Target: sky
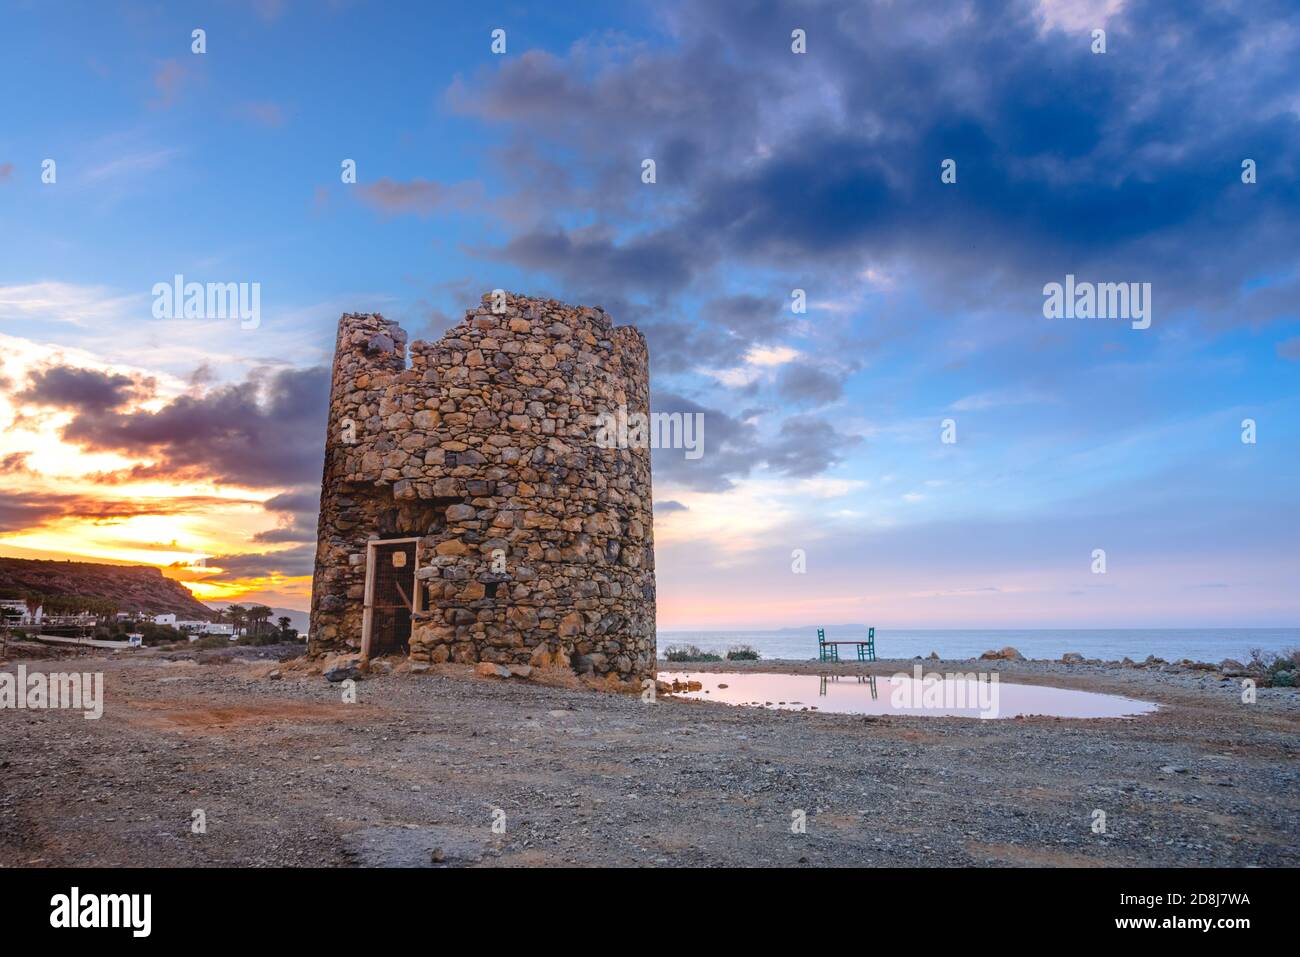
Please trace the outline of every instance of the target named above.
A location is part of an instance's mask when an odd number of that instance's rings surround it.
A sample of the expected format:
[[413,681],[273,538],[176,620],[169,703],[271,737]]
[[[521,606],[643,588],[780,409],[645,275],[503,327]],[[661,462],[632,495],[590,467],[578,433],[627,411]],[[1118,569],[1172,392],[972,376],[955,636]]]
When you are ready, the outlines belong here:
[[[154,564],[207,599],[308,607],[333,333],[341,312],[383,312],[417,338],[437,338],[494,287],[600,307],[649,338],[653,409],[703,414],[704,455],[662,448],[653,455],[659,628],[755,628],[857,622],[886,627],[1289,627],[1300,613],[1300,17],[1292,3],[1016,2],[419,3],[244,0],[185,4],[0,2],[0,555]],[[189,281],[258,284],[259,319],[156,317],[154,287],[179,274]],[[1067,280],[1149,287],[1150,319],[1047,317],[1044,288]]]

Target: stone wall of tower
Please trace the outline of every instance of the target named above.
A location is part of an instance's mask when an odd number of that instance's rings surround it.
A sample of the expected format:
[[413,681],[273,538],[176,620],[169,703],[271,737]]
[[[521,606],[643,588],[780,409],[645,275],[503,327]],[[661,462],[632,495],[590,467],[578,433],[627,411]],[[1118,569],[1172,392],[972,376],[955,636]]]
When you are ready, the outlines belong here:
[[577,671],[630,679],[651,676],[655,669],[655,596],[650,449],[602,447],[596,442],[601,415],[648,413],[648,358],[644,337],[631,326],[613,327],[604,311],[508,294],[496,300],[490,295],[439,341],[410,344],[397,324],[376,315],[345,314],[340,321],[333,371],[310,631],[313,654],[361,649],[366,543],[373,538],[417,537],[419,603],[409,649],[413,660],[514,663],[569,659]]

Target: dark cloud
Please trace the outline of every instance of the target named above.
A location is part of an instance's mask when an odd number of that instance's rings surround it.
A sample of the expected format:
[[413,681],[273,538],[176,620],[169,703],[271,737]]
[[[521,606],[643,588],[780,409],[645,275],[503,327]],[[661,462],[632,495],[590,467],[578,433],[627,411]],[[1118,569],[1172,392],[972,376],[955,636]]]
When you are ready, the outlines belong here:
[[687,506],[675,500],[663,500],[654,502],[654,511],[658,513],[668,513],[685,511],[689,510]]
[[681,395],[654,389],[651,399],[652,412],[701,414],[703,418],[703,455],[696,459],[686,459],[682,449],[657,449],[653,451],[653,469],[657,480],[668,480],[701,491],[726,491],[734,486],[734,479],[748,475],[754,466],[760,445],[760,437],[756,426],[736,420],[720,410],[707,408]]
[[0,490],[0,532],[12,532],[35,528],[63,519],[78,519],[106,525],[116,524],[135,517],[156,515],[167,516],[218,511],[240,502],[234,499],[211,496],[145,497],[126,499],[106,499],[80,495],[68,495]]
[[720,159],[732,155],[756,127],[771,86],[761,73],[746,69],[725,53],[725,39],[710,27],[681,38],[681,44],[672,50],[653,52],[637,46],[587,42],[573,46],[563,59],[542,51],[527,51],[482,72],[471,82],[456,81],[447,95],[453,109],[517,128],[535,142],[540,139],[567,144],[587,157],[589,163],[616,163],[639,176],[642,158],[655,158],[659,168],[658,186],[671,186],[692,174],[691,165],[707,154]]
[[764,458],[773,470],[797,478],[812,477],[832,467],[842,460],[845,451],[862,442],[861,437],[839,434],[827,421],[810,416],[803,415],[786,418],[781,424],[777,439],[765,449]]
[[570,230],[555,228],[547,231],[534,231],[513,238],[502,248],[486,252],[492,257],[524,269],[546,272],[599,289],[633,288],[672,291],[684,286],[700,263],[701,250],[675,231],[635,236],[620,243],[608,230],[593,228]]
[[715,298],[706,303],[701,310],[701,317],[717,324],[746,341],[770,341],[788,332],[788,325],[782,312],[786,302],[749,294],[741,294]]
[[301,543],[314,539],[316,532],[316,525],[294,524],[254,534],[251,540],[259,543],[272,544]]
[[[319,481],[323,458],[323,437],[328,398],[328,371],[322,368],[255,371],[245,382],[173,399],[157,410],[117,411],[116,406],[97,408],[90,404],[82,405],[63,431],[63,438],[88,450],[114,452],[155,461],[120,473],[100,477],[105,483],[150,477],[199,479],[254,488],[297,486]],[[56,381],[84,381],[72,374]]]
[[635,325],[646,337],[650,355],[652,375],[682,373],[701,366],[712,367],[725,367],[734,365],[741,361],[748,348],[746,341],[700,324],[682,319],[664,318],[647,318],[636,321]]
[[221,568],[219,573],[206,577],[201,580],[216,582],[247,580],[251,578],[288,577],[300,577],[312,574],[315,558],[315,544],[304,544],[292,548],[271,552],[214,556],[207,559],[207,565]]
[[38,527],[63,515],[62,506],[58,500],[47,495],[33,496],[0,490],[0,533],[11,533]]
[[281,522],[277,528],[255,534],[252,540],[264,543],[316,542],[320,492],[315,489],[304,489],[274,496],[264,503],[265,510],[278,514]]
[[[747,406],[836,402],[856,365],[883,344],[927,334],[910,310],[958,317],[961,337],[979,345],[996,323],[1040,314],[1043,284],[1072,273],[1084,280],[1152,282],[1157,324],[1176,318],[1207,327],[1295,317],[1300,283],[1257,279],[1293,276],[1300,229],[1300,124],[1293,93],[1300,81],[1300,39],[1284,2],[1228,3],[1206,8],[1131,0],[1106,21],[1112,52],[1092,55],[1088,31],[1048,29],[1035,0],[938,0],[931,4],[734,0],[712,4],[667,3],[655,10],[669,26],[670,46],[642,46],[623,37],[589,36],[560,55],[534,51],[496,61],[448,90],[450,106],[491,126],[502,144],[495,157],[507,195],[498,207],[506,239],[476,254],[537,274],[555,298],[600,304],[645,332],[661,400],[665,377],[740,365],[751,346],[798,333],[806,359],[729,391]],[[701,489],[720,490],[758,466],[801,477],[832,466],[854,442],[820,419],[767,417],[762,432],[713,408],[707,412],[705,459],[658,451],[655,474]],[[789,286],[825,303],[815,329],[788,315]],[[1261,164],[1259,186],[1242,185],[1239,164],[1248,155]],[[791,54],[788,33],[794,24],[808,31],[808,54]],[[657,183],[639,182],[642,159],[656,159]],[[957,160],[957,184],[940,182],[941,162]],[[853,328],[866,315],[873,317],[869,337]]]
[[[1300,71],[1300,34],[1287,28],[1287,3],[1227,4],[1205,9],[1134,0],[1108,21],[1113,51],[1094,56],[1086,32],[1046,30],[1036,4],[950,0],[929,5],[783,2],[739,0],[729,3],[666,7],[676,45],[655,51],[611,41],[578,44],[563,57],[532,51],[452,87],[452,106],[504,128],[512,143],[508,171],[524,177],[530,156],[565,157],[570,181],[592,183],[587,193],[564,186],[544,214],[549,223],[526,228],[496,252],[502,258],[580,286],[588,267],[604,281],[667,295],[704,283],[718,265],[806,270],[839,280],[865,262],[902,263],[937,301],[1033,303],[1045,282],[1069,272],[1156,283],[1163,312],[1193,308],[1207,321],[1260,321],[1294,314],[1294,295],[1242,293],[1250,279],[1289,268],[1300,235],[1300,182],[1286,172],[1300,167],[1300,123],[1290,97]],[[1240,160],[1249,155],[1271,174],[1255,188],[1240,183]],[[659,183],[640,189],[634,175],[642,157],[657,158]],[[571,233],[557,226],[567,215],[596,210],[596,224]],[[792,55],[785,23],[807,29],[809,53]],[[940,183],[940,162],[957,160],[958,184]],[[1216,264],[1202,269],[1206,248],[1218,250]]]
[[697,459],[687,459],[682,449],[656,449],[653,453],[653,465],[656,481],[667,481],[700,491],[721,492],[734,487],[735,480],[746,477],[757,467],[764,466],[775,473],[799,478],[812,476],[839,463],[847,449],[861,442],[860,438],[839,433],[826,421],[811,415],[793,416],[781,423],[773,439],[766,441],[757,426],[674,393],[657,390],[652,393],[652,410],[656,412],[698,414],[703,416],[703,454]]
[[64,365],[57,365],[29,373],[27,388],[15,396],[19,401],[37,405],[82,411],[93,414],[102,411],[117,409],[137,398],[146,397],[153,392],[153,382],[149,380],[142,381],[129,376]]
[[317,490],[303,490],[279,494],[268,499],[264,504],[265,509],[273,512],[294,513],[314,513],[318,510],[320,494]]
[[778,393],[793,402],[825,403],[838,399],[843,393],[842,379],[811,362],[803,360],[798,360],[785,365],[778,384]]
[[30,452],[20,451],[7,454],[0,458],[0,475],[11,474],[26,474],[31,472],[27,462]]
[[196,387],[207,387],[217,379],[216,373],[209,362],[205,361],[198,365],[188,378],[189,385]]

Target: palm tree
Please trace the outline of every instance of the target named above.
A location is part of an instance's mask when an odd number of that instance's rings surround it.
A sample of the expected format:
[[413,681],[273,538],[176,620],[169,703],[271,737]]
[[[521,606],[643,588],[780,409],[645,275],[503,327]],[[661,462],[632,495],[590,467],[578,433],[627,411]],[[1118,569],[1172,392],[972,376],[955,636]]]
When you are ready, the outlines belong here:
[[252,605],[248,611],[248,615],[253,624],[253,632],[254,636],[260,635],[264,624],[268,622],[274,611],[270,607],[262,605]]
[[287,616],[280,616],[277,620],[281,637],[287,640],[289,631],[292,624],[292,619]]

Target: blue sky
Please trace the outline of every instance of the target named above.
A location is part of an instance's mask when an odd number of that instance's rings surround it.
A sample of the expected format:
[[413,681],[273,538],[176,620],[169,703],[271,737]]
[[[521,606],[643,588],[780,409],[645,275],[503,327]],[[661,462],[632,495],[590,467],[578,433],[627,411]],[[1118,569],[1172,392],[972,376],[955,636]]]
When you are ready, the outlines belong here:
[[[655,455],[658,561],[661,627],[757,627],[858,620],[886,627],[1295,625],[1300,427],[1300,25],[1289,5],[1104,2],[945,3],[493,4],[229,2],[201,4],[5,3],[0,124],[0,402],[0,554],[71,554],[184,566],[205,555],[222,573],[184,575],[209,597],[249,596],[304,608],[323,426],[324,373],[341,311],[381,311],[419,338],[438,335],[495,286],[605,307],[649,336],[655,408],[705,413],[705,456]],[[189,280],[261,283],[262,324],[152,318],[150,288],[180,272]],[[1090,282],[1151,282],[1154,321],[1143,331],[1117,319],[1044,319],[1042,287],[1070,273]],[[358,183],[340,182],[342,160],[356,160]],[[793,289],[807,290],[807,313],[790,312]],[[207,30],[207,53],[191,53],[193,29]],[[806,30],[807,53],[791,52],[791,30]],[[57,160],[57,183],[40,182],[44,159]],[[955,158],[957,182],[941,183],[940,164]],[[1090,571],[1096,548],[1107,551],[1107,574]],[[506,53],[493,55],[490,33],[506,30]],[[1240,441],[1245,418],[1256,420],[1257,443]],[[1093,29],[1106,30],[1107,52],[1092,53]],[[1245,158],[1256,161],[1258,182],[1240,181]],[[640,180],[645,158],[656,160],[656,183]],[[791,572],[793,550],[806,553],[807,573]],[[948,418],[958,441],[939,441]]]

